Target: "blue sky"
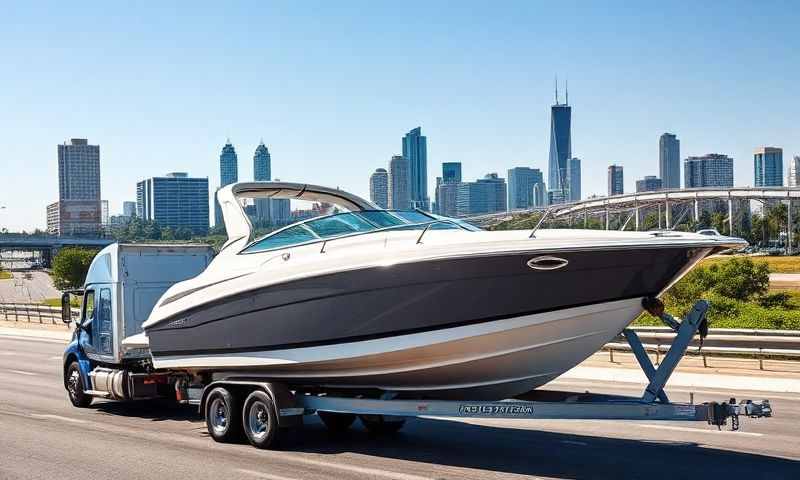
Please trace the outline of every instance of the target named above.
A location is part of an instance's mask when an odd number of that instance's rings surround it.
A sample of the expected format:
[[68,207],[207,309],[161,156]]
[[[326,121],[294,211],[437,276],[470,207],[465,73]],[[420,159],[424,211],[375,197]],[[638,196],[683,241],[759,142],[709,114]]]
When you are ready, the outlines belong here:
[[240,179],[252,179],[252,154],[261,137],[271,150],[273,178],[333,185],[366,196],[369,174],[400,151],[402,134],[419,125],[428,137],[430,188],[444,161],[462,161],[466,180],[521,165],[547,169],[549,107],[553,101],[553,77],[568,78],[573,109],[573,154],[583,159],[583,195],[606,193],[606,167],[614,162],[625,166],[625,189],[632,192],[636,178],[657,173],[657,137],[667,130],[680,136],[682,157],[718,151],[735,157],[735,183],[752,185],[752,149],[763,144],[784,147],[784,162],[800,152],[800,6],[795,2],[655,2],[639,5],[628,2],[376,2],[235,2],[135,3],[110,7],[108,3],[22,2],[6,4],[0,23],[0,140],[3,144],[0,229],[45,228],[45,205],[57,199],[57,144],[71,137],[84,137],[101,146],[102,191],[114,214],[120,212],[122,200],[134,200],[136,180],[179,170],[219,183],[218,154],[228,136],[235,145],[240,161]]

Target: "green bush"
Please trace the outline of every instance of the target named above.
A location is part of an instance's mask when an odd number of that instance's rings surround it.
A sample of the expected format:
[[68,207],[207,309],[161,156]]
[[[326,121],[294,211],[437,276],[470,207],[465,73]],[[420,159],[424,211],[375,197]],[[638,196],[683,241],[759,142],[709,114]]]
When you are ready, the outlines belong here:
[[52,277],[55,287],[60,290],[64,290],[80,288],[84,285],[85,278],[91,263],[98,250],[75,247],[65,247],[60,250],[53,259],[52,268]]

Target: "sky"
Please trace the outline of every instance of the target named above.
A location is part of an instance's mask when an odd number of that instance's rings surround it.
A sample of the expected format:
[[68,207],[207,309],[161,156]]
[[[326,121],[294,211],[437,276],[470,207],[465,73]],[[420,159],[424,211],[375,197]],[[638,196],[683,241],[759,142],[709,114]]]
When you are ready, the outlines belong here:
[[624,165],[625,191],[635,191],[635,179],[658,174],[658,138],[664,131],[678,134],[682,157],[715,152],[734,156],[736,185],[753,185],[753,149],[764,144],[784,148],[784,166],[800,149],[800,7],[795,1],[728,2],[442,1],[418,1],[156,2],[96,2],[4,2],[0,25],[0,204],[0,227],[15,231],[46,227],[46,205],[58,199],[57,145],[72,137],[100,145],[102,198],[109,200],[111,214],[121,213],[123,200],[135,200],[136,181],[178,170],[209,179],[212,190],[219,182],[219,152],[228,137],[239,155],[239,180],[252,180],[252,154],[262,137],[272,155],[272,178],[334,186],[368,197],[368,176],[401,151],[401,136],[419,125],[428,139],[428,182],[431,196],[442,162],[462,161],[465,181],[518,166],[540,167],[546,176],[549,141],[549,108],[554,100],[554,76],[568,80],[573,119],[572,154],[582,159],[582,196],[607,193],[607,167],[613,163]]

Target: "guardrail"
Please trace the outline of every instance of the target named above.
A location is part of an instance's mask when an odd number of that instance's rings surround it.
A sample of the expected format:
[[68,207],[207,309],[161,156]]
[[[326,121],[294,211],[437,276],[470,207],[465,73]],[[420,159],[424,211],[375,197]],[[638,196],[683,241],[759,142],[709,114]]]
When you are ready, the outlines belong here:
[[[60,325],[64,325],[61,316],[61,308],[47,305],[30,303],[0,303],[0,320],[21,322]],[[79,317],[80,310],[72,307],[72,315],[73,321]]]
[[[702,347],[699,343],[699,337],[695,337],[692,343],[687,349],[686,353],[692,355],[698,355],[702,357],[704,367],[708,367],[708,355],[750,357],[758,360],[760,369],[764,369],[764,360],[768,358],[800,358],[800,331],[788,330],[723,329],[710,329]],[[671,329],[664,327],[632,327],[642,342],[645,349],[648,353],[654,353],[656,357],[656,365],[660,363],[662,353],[667,352],[676,334]],[[612,363],[614,351],[631,351],[630,346],[621,334],[616,341],[606,344],[602,349],[609,352],[609,358]]]

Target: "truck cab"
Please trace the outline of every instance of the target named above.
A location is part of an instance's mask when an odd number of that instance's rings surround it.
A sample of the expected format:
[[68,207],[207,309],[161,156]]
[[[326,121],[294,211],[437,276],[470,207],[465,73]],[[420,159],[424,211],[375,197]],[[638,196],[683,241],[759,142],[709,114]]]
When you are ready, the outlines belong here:
[[[213,256],[213,250],[207,245],[129,244],[115,243],[101,250],[92,261],[82,291],[65,292],[62,298],[62,317],[65,322],[72,322],[70,302],[73,294],[82,294],[82,303],[71,341],[64,354],[64,384],[72,403],[77,406],[88,406],[93,397],[124,399],[135,396],[135,381],[138,377],[141,385],[155,385],[143,379],[148,370],[149,353],[141,326],[165,291],[173,284],[196,276],[207,267]],[[138,389],[140,393],[152,396],[152,387]]]

